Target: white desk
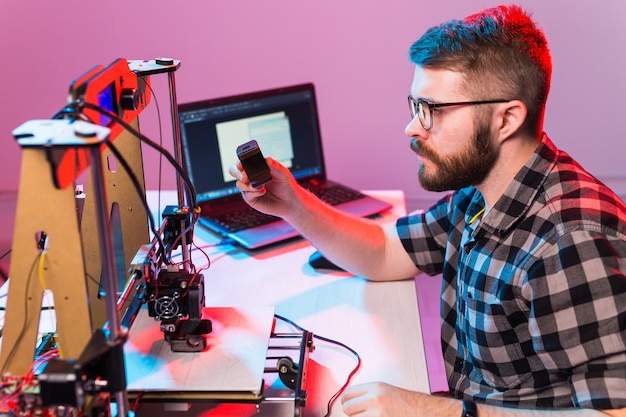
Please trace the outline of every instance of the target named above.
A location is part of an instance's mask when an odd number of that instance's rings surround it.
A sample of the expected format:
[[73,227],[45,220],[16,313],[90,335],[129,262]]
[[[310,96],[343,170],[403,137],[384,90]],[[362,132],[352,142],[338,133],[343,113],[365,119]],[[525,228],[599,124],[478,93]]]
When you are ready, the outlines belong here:
[[[276,313],[289,319],[315,334],[342,342],[358,352],[362,360],[360,371],[353,377],[352,384],[376,381],[382,381],[408,389],[430,392],[414,282],[410,280],[398,282],[382,283],[370,282],[343,272],[319,273],[308,265],[308,257],[315,249],[307,242],[301,239],[264,250],[249,252],[235,246],[210,247],[205,250],[211,258],[211,267],[204,271],[206,300],[207,307],[237,307],[248,308],[273,306]],[[310,354],[306,389],[308,396],[303,412],[304,416],[324,416],[329,399],[345,382],[356,361],[351,352],[315,339],[316,350]],[[293,416],[293,403],[262,403],[259,414],[253,405],[233,405],[205,406],[195,403],[183,416]],[[392,222],[405,211],[403,194],[397,190],[371,193],[394,204],[394,209],[380,218],[380,222]],[[199,225],[195,231],[195,242],[200,246],[220,241],[217,237]],[[138,416],[164,414],[163,405],[145,403],[138,410]],[[177,201],[174,192],[162,192],[160,196],[161,206]],[[278,381],[266,380],[266,394],[283,385]],[[202,254],[194,250],[191,256],[198,267],[204,266]],[[159,199],[155,192],[148,192],[148,198],[154,211]],[[331,416],[343,416],[340,403],[336,400]]]

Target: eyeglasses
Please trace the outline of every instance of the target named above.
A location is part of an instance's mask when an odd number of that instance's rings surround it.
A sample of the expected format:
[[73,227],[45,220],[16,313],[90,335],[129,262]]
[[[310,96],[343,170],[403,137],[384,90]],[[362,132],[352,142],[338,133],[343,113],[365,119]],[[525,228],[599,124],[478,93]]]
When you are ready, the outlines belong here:
[[417,116],[423,128],[427,131],[431,129],[433,125],[433,112],[436,108],[461,105],[479,105],[484,104],[503,103],[511,100],[497,99],[493,100],[473,101],[456,102],[446,103],[432,103],[422,99],[415,100],[412,96],[408,95],[408,100],[411,118],[413,119]]

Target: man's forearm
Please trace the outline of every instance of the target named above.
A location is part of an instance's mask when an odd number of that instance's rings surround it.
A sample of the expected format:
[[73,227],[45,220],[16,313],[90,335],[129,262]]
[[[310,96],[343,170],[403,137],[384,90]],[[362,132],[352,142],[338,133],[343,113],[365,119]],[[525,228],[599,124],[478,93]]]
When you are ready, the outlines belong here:
[[[589,409],[537,409],[515,408],[493,406],[484,404],[477,404],[477,417],[606,417],[607,415],[615,417],[626,417],[626,408],[615,410],[608,410],[604,411]],[[420,398],[418,400],[419,408],[429,412],[422,414],[421,410],[418,415],[437,417],[461,416],[462,408],[462,401],[443,397],[419,394]]]
[[327,205],[305,190],[299,190],[296,200],[289,214],[285,219],[297,229],[303,237],[308,240],[334,262],[346,269],[357,274],[365,276],[377,265],[383,265],[385,234],[381,226],[370,220],[349,215]]

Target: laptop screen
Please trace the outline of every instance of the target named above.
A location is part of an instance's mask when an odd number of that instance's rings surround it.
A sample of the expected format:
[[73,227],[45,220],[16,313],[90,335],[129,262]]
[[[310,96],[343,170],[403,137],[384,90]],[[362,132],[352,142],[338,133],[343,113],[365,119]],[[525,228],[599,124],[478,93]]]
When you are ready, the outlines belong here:
[[178,105],[178,111],[184,160],[188,174],[196,190],[199,203],[205,201],[238,193],[234,180],[228,173],[228,167],[237,161],[236,150],[237,146],[252,139],[257,140],[264,156],[270,156],[287,166],[298,179],[314,177],[324,181],[325,173],[314,88],[311,83],[282,88],[188,103]]

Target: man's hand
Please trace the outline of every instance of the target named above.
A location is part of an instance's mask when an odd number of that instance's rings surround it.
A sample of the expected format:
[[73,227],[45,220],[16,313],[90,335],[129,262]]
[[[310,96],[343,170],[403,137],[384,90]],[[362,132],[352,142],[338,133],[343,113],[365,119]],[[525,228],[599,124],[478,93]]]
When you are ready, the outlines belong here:
[[236,186],[242,193],[244,199],[249,205],[257,210],[267,214],[283,217],[288,213],[291,206],[296,199],[296,188],[299,187],[293,176],[289,170],[281,164],[269,156],[266,160],[270,169],[272,177],[272,182],[258,188],[252,187],[248,178],[240,162],[229,167],[229,174],[237,180]]
[[431,417],[439,415],[452,416],[461,415],[462,406],[460,401],[450,399],[431,396],[417,392],[407,390],[384,383],[376,382],[352,386],[346,389],[342,397],[343,410],[348,416],[369,417],[410,417],[427,416]]
[[[441,417],[460,416],[462,411],[462,404],[460,400],[444,397],[435,396],[407,390],[379,382],[350,386],[342,395],[343,412],[351,417]],[[598,417],[605,416],[626,417],[626,408],[613,410],[573,409],[529,409],[507,408],[480,404],[478,408],[478,416],[483,417],[570,417],[574,416],[587,417]]]

